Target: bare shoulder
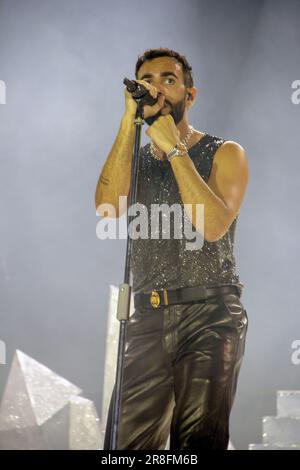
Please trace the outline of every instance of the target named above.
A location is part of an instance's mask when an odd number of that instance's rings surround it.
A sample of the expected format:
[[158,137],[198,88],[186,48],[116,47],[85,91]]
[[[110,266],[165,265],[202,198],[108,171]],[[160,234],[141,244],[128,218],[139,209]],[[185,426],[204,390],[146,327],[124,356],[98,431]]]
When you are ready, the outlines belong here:
[[215,154],[211,171],[208,181],[208,184],[214,193],[223,201],[227,208],[228,219],[227,220],[229,226],[240,209],[249,179],[248,164],[245,150],[241,145],[233,141],[224,141],[218,148]]
[[248,158],[245,150],[240,144],[232,140],[228,140],[220,145],[215,154],[213,161],[213,166],[212,170],[214,174],[218,170],[222,171],[223,174],[236,173],[242,173],[244,178],[248,179],[249,170],[248,163]]
[[231,163],[233,164],[238,163],[243,164],[247,164],[247,157],[245,149],[238,143],[232,140],[227,140],[217,149],[214,160],[220,163],[226,159],[227,164]]
[[249,178],[249,173],[248,160],[245,149],[238,143],[231,140],[227,140],[218,147],[213,160],[212,168],[208,183],[210,187],[216,189],[221,186],[227,185],[232,187],[236,184],[244,188],[247,186]]

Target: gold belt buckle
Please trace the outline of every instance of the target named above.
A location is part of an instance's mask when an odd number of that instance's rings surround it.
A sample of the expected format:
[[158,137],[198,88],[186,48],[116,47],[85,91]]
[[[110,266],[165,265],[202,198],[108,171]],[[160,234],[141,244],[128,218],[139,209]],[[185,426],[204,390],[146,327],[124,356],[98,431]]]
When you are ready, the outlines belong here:
[[156,290],[152,290],[150,296],[150,302],[153,308],[158,308],[160,304],[160,298],[159,294]]
[[[153,308],[158,308],[160,304],[161,303],[159,294],[157,290],[152,290],[150,296],[150,302]],[[164,304],[167,305],[168,305],[168,298],[167,291],[164,287],[163,291],[164,299]]]

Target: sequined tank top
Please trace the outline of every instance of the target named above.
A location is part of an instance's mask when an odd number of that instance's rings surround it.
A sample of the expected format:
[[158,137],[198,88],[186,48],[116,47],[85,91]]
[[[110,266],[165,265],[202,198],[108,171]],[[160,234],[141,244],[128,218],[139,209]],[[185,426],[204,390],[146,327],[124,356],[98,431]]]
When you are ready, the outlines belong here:
[[[236,217],[223,237],[214,242],[203,241],[201,249],[186,250],[186,237],[165,239],[160,235],[158,239],[152,238],[150,231],[151,216],[149,218],[149,236],[145,239],[140,237],[132,240],[132,246],[131,267],[133,292],[148,292],[154,289],[186,287],[204,285],[208,287],[232,284],[238,284],[243,286],[236,271],[236,263],[233,251],[236,224],[238,216]],[[150,152],[150,143],[140,149],[139,172],[137,198],[138,203],[144,205],[151,215],[151,204],[166,204],[170,206],[175,203],[183,205],[178,186],[169,160],[155,160]],[[189,149],[188,153],[201,177],[207,182],[211,171],[214,156],[217,149],[225,140],[206,133],[200,140]]]

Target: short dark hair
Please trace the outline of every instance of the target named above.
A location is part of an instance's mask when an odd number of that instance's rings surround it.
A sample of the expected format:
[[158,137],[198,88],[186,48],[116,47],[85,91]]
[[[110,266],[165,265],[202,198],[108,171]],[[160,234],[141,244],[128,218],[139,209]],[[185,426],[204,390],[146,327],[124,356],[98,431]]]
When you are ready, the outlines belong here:
[[166,56],[175,58],[182,66],[184,78],[184,83],[186,87],[193,87],[194,85],[192,69],[191,65],[187,61],[186,57],[173,50],[166,48],[158,48],[154,49],[147,49],[143,54],[138,56],[138,59],[136,63],[135,70],[135,76],[137,80],[138,71],[142,65],[146,60],[150,60],[155,58],[160,57]]

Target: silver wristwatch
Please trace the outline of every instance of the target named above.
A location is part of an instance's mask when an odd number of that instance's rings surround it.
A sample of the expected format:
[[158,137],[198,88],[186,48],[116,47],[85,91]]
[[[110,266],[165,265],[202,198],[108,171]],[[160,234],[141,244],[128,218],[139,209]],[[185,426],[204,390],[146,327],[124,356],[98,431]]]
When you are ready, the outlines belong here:
[[187,151],[187,149],[184,143],[182,142],[178,143],[177,143],[173,149],[166,155],[167,160],[169,161],[176,156],[183,156]]

